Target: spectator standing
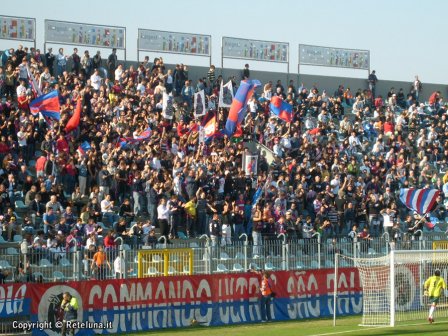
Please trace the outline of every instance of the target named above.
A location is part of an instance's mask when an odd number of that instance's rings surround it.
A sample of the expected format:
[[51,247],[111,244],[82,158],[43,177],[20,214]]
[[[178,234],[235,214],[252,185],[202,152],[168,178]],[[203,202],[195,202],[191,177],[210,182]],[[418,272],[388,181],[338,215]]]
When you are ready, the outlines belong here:
[[76,297],[72,296],[68,291],[63,294],[63,299],[61,304],[61,308],[64,313],[63,323],[61,333],[62,336],[68,335],[73,336],[75,335],[75,328],[71,325],[78,320],[78,311],[79,307],[78,302]]
[[305,223],[302,226],[302,233],[304,240],[304,253],[308,255],[310,254],[312,250],[313,236],[316,232],[312,221],[311,216],[307,215]]
[[219,243],[219,237],[221,233],[221,223],[219,219],[218,213],[214,213],[212,218],[209,223],[209,229],[211,241],[211,245],[212,247],[216,247]]
[[196,223],[197,218],[196,207],[196,196],[194,196],[194,197],[184,204],[182,205],[185,211],[186,215],[186,233],[188,237],[195,237],[197,233],[196,230],[197,230]]
[[245,64],[244,69],[242,71],[242,79],[245,80],[249,79],[250,75],[249,64]]
[[63,48],[59,48],[59,51],[57,57],[56,55],[57,71],[56,76],[58,77],[63,75],[63,72],[66,71],[66,68],[68,56],[64,55],[64,50]]
[[211,87],[212,88],[214,84],[216,79],[215,66],[213,65],[211,65],[207,74],[207,76],[209,87]]
[[[238,209],[240,208],[237,208],[233,209],[233,226],[234,236],[237,241],[241,235],[245,232],[244,227],[244,210]],[[232,244],[231,237],[232,230],[231,229],[230,223],[223,223],[222,230],[222,236],[221,245],[225,246],[227,245],[225,244],[230,245]]]
[[97,52],[93,58],[93,69],[99,69],[102,65],[102,60],[100,51],[97,51]]
[[422,83],[417,75],[416,74],[414,81],[412,85],[412,89],[413,97],[416,101],[418,101],[420,94],[423,89]]
[[169,208],[167,204],[166,198],[162,198],[159,203],[159,205],[157,208],[157,214],[158,222],[160,230],[160,235],[165,237],[166,241],[170,244],[171,243],[169,239],[169,222],[168,224],[169,216]]
[[77,75],[79,75],[80,70],[81,66],[81,59],[79,55],[78,54],[78,49],[76,48],[73,49],[73,55],[72,53],[71,58],[73,63],[73,67],[72,71]]
[[90,77],[93,69],[93,61],[89,54],[89,52],[90,51],[86,50],[82,59],[81,64],[83,69],[82,69],[84,73],[84,76],[88,78]]
[[176,194],[173,194],[170,199],[167,203],[167,205],[169,209],[169,238],[174,240],[177,236],[177,229],[180,222],[179,221],[181,213],[181,208],[180,203]]
[[108,71],[108,75],[110,80],[114,80],[115,71],[117,67],[118,63],[118,59],[116,53],[117,50],[114,48],[113,50],[112,48],[112,53],[108,56],[107,65]]
[[96,279],[99,280],[104,280],[106,277],[106,265],[111,271],[111,266],[110,264],[107,256],[103,249],[103,245],[99,245],[101,246],[98,246],[98,250],[94,255],[92,260],[91,269],[96,275]]
[[99,91],[102,83],[102,78],[99,73],[99,69],[97,67],[94,71],[94,72],[90,78],[91,84],[92,87],[94,91]]
[[253,239],[253,256],[255,256],[260,257],[262,252],[262,233],[264,229],[265,224],[264,223],[262,215],[262,207],[258,202],[253,213],[253,219],[252,217],[253,225],[252,237]]
[[361,252],[364,253],[368,253],[368,251],[370,247],[370,243],[372,239],[371,235],[370,237],[369,229],[366,227],[364,227],[362,232],[361,232],[357,235],[361,242]]
[[261,307],[261,322],[266,322],[272,320],[271,311],[271,304],[274,294],[272,289],[273,285],[270,276],[269,272],[265,271],[262,274],[261,287],[260,285],[261,299],[260,303]]
[[54,76],[54,66],[55,56],[52,52],[52,48],[48,48],[48,52],[45,55],[45,64],[49,69],[51,76]]
[[111,180],[111,176],[107,168],[107,164],[103,164],[102,168],[99,172],[98,174],[99,190],[99,199],[97,199],[101,202],[105,197],[107,195],[110,193]]
[[375,99],[376,89],[376,85],[378,81],[378,79],[376,75],[376,71],[374,69],[369,75],[368,77],[369,89],[370,90],[372,94],[372,98]]

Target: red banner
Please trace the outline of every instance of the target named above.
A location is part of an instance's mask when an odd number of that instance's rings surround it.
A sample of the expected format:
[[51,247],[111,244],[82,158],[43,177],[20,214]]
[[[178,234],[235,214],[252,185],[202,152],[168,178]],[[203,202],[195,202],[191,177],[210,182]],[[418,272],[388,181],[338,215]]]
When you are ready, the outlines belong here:
[[[63,292],[69,292],[79,300],[78,320],[86,322],[85,329],[80,329],[77,335],[109,334],[124,333],[163,328],[190,326],[192,318],[205,325],[220,325],[260,321],[259,291],[261,275],[253,273],[239,273],[234,274],[185,276],[137,279],[39,284],[27,284],[26,297],[31,299],[30,313],[32,322],[38,322],[46,327],[41,330],[34,330],[32,335],[58,335],[60,330],[58,322],[63,318],[60,309]],[[275,320],[282,320],[331,316],[333,309],[334,271],[330,269],[304,271],[281,271],[271,273],[273,289],[277,294],[272,306],[272,315]],[[357,269],[340,269],[338,277],[338,316],[362,312],[361,290]]]

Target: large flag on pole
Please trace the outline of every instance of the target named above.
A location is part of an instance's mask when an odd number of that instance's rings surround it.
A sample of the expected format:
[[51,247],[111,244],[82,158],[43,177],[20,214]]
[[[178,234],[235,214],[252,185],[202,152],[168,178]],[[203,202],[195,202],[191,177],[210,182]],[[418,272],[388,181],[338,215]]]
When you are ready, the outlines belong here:
[[81,100],[82,99],[78,98],[76,107],[74,112],[72,116],[68,122],[65,128],[65,131],[68,133],[74,130],[79,126],[81,114],[82,107]]
[[233,88],[232,81],[227,82],[224,86],[222,80],[221,83],[219,95],[218,107],[226,107],[226,108],[230,107],[234,98]]
[[293,106],[284,101],[278,96],[273,96],[271,99],[270,108],[271,112],[277,116],[279,118],[285,121],[286,122],[292,122],[292,118],[293,116],[292,112],[293,110]]
[[432,210],[440,193],[440,191],[435,189],[423,189],[405,188],[400,190],[400,199],[406,207],[417,212],[418,214],[422,215],[426,214]]
[[30,110],[33,115],[37,115],[39,112],[45,117],[52,118],[58,120],[60,119],[60,106],[58,94],[58,90],[54,90],[47,94],[42,95],[35,99],[30,103]]
[[195,118],[206,115],[205,96],[204,90],[202,90],[194,94],[194,114]]
[[225,128],[225,133],[229,136],[233,135],[237,126],[241,124],[244,119],[246,115],[248,101],[252,96],[254,92],[255,88],[261,85],[260,81],[256,80],[242,80],[236,94],[232,102],[229,113]]

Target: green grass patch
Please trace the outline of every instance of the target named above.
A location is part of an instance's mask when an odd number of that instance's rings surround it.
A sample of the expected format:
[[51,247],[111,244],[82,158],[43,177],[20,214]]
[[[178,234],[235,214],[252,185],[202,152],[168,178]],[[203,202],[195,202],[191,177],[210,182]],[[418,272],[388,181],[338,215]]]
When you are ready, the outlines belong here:
[[434,324],[430,324],[425,320],[417,320],[409,321],[393,328],[389,327],[362,327],[358,325],[361,321],[361,316],[351,316],[338,318],[336,327],[333,327],[333,319],[316,319],[263,323],[239,324],[220,327],[195,326],[183,328],[160,330],[130,334],[130,336],[151,336],[155,335],[170,336],[178,336],[182,335],[191,336],[262,336],[266,335],[279,336],[292,336],[345,335],[395,336],[400,335],[412,336],[435,335],[444,335],[448,329],[448,319],[444,318],[436,321]]

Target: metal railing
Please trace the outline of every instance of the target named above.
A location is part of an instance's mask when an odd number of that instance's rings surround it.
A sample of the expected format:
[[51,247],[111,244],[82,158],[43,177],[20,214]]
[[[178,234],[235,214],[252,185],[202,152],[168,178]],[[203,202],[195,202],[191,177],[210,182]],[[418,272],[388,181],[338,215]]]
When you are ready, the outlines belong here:
[[[221,246],[213,244],[209,237],[204,234],[200,239],[190,240],[176,240],[173,245],[168,245],[160,237],[159,242],[154,248],[144,246],[139,250],[121,242],[115,248],[105,249],[106,262],[103,268],[97,270],[92,261],[93,252],[85,248],[75,247],[68,251],[63,249],[29,248],[23,243],[0,245],[0,269],[8,273],[7,282],[24,282],[29,281],[40,282],[73,281],[92,279],[132,278],[138,276],[138,252],[150,249],[157,252],[151,254],[162,256],[150,259],[146,269],[159,259],[164,260],[168,252],[170,256],[164,269],[155,268],[161,276],[185,274],[208,274],[232,272],[243,272],[251,269],[284,270],[334,268],[334,254],[338,253],[352,257],[377,257],[387,255],[392,250],[424,250],[433,246],[433,242],[447,240],[445,233],[429,236],[420,231],[420,236],[406,235],[401,240],[391,241],[387,233],[371,240],[351,239],[347,237],[323,239],[318,232],[308,239],[292,239],[282,234],[263,237],[261,245],[253,245],[246,234],[242,234],[232,245]],[[191,255],[191,260],[183,256],[180,252],[188,250]],[[117,271],[118,256],[122,261],[121,267]],[[19,263],[23,266],[22,272],[18,272]]]

